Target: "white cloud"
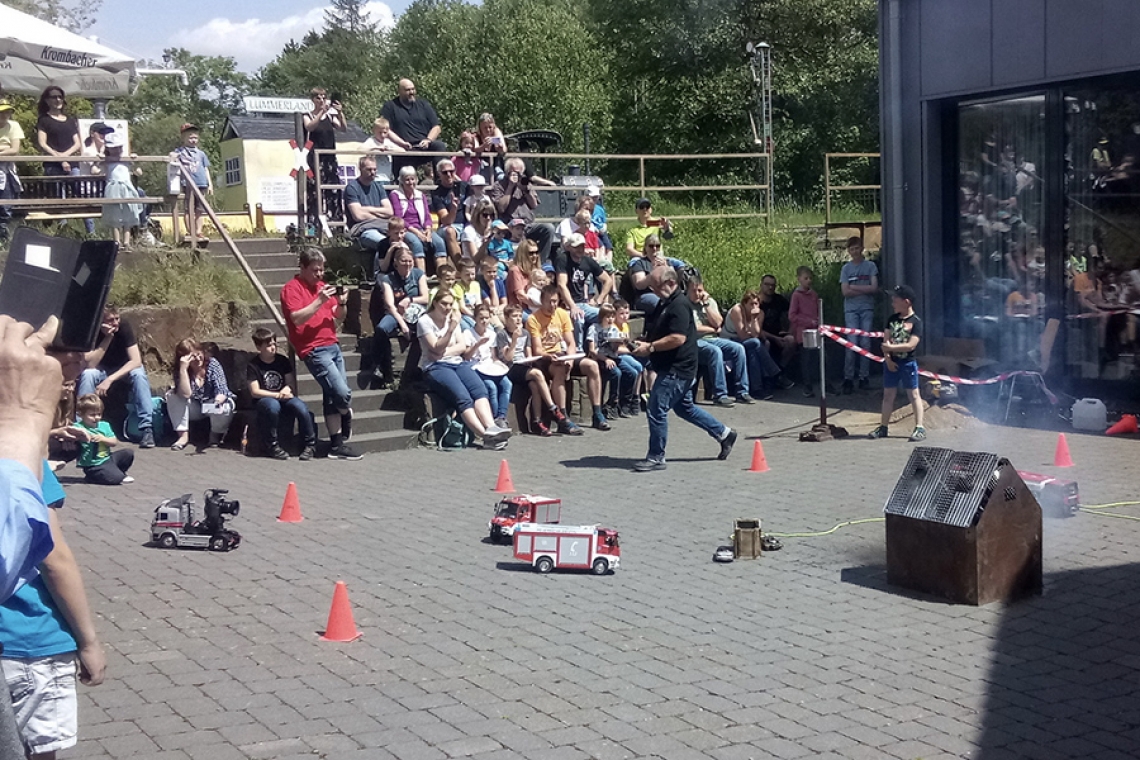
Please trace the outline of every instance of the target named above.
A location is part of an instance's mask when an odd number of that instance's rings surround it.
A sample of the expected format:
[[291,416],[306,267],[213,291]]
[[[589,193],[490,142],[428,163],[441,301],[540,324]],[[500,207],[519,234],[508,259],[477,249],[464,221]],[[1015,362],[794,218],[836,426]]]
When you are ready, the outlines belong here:
[[[326,7],[314,8],[302,14],[289,16],[278,20],[253,18],[244,20],[235,20],[228,18],[215,18],[195,28],[178,30],[170,39],[171,46],[184,48],[195,54],[235,57],[240,70],[252,71],[272,60],[290,40],[300,41],[309,31],[324,28]],[[366,10],[370,19],[384,27],[391,27],[394,23],[394,15],[390,7],[382,2],[367,2]]]

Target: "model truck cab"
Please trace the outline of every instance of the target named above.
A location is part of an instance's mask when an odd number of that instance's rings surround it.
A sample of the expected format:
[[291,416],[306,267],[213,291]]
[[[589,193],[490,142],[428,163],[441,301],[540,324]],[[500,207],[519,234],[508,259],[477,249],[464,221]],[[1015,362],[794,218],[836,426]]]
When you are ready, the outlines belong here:
[[502,499],[495,507],[495,512],[488,526],[492,543],[505,539],[509,541],[513,535],[517,525],[525,523],[556,524],[560,522],[560,499],[525,494]]
[[207,548],[214,551],[228,551],[240,545],[241,537],[239,533],[224,527],[224,515],[237,515],[239,508],[238,502],[224,499],[225,490],[211,489],[206,494],[205,519],[195,520],[193,514],[193,498],[191,494],[165,500],[156,507],[151,525],[151,541],[160,548]]
[[569,526],[545,524],[519,523],[514,531],[514,555],[516,559],[530,562],[538,573],[550,573],[555,567],[573,569],[589,569],[597,576],[618,568],[620,561],[620,544],[617,530],[595,526]]
[[1020,477],[1037,500],[1044,515],[1052,517],[1070,517],[1076,515],[1080,506],[1079,490],[1077,481],[1051,477],[1047,475],[1025,471],[1017,471]]

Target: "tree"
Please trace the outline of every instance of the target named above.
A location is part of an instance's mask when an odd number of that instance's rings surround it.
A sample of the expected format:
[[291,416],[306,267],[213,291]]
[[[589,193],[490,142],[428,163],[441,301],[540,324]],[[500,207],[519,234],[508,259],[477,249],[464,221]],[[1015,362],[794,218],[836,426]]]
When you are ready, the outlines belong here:
[[5,0],[5,4],[18,10],[74,32],[82,32],[94,23],[96,15],[102,4],[102,0],[74,0],[68,3],[61,0]]
[[[241,98],[249,89],[249,78],[237,70],[234,58],[194,55],[183,49],[167,49],[163,55],[169,55],[173,67],[186,71],[187,85],[177,76],[144,76],[136,93],[130,97],[109,101],[108,112],[109,117],[127,119],[131,125],[131,148],[140,155],[164,155],[180,145],[179,126],[188,121],[201,128],[200,146],[208,155],[214,168],[220,165],[219,141],[227,115],[241,108]],[[156,189],[165,185],[165,168],[155,164],[145,164],[143,184],[148,189]]]
[[330,6],[325,12],[326,30],[337,29],[345,30],[355,34],[359,34],[369,31],[375,31],[375,25],[370,21],[365,7],[367,3],[363,0],[330,0]]

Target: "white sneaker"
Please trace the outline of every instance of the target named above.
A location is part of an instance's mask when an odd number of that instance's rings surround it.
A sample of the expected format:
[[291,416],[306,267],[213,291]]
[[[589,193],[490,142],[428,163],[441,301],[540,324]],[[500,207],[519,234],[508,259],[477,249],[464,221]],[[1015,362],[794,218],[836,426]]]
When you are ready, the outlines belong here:
[[510,436],[513,431],[508,427],[502,427],[497,424],[493,424],[486,428],[486,434],[493,436]]
[[131,476],[127,475],[129,476],[125,476],[121,482],[121,484],[127,484],[135,482],[135,479]]

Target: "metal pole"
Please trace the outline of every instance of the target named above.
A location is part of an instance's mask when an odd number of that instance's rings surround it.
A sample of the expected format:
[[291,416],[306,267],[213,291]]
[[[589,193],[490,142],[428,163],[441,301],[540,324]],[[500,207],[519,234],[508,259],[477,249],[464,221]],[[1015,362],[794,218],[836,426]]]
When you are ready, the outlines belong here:
[[831,224],[831,209],[829,157],[825,152],[825,224]]
[[[820,331],[819,340],[820,400],[820,425],[827,425],[827,408],[825,359],[826,339],[824,335]],[[818,324],[821,328],[823,324],[823,300],[819,299]]]
[[645,160],[643,156],[639,158],[639,180],[642,197],[645,195]]
[[590,175],[590,162],[589,158],[590,148],[590,123],[583,123],[584,150],[586,157],[584,163],[584,174],[588,176]]
[[[304,170],[299,170],[296,179],[297,207],[297,230],[300,240],[306,239],[306,203],[307,199],[306,186],[306,175]],[[305,141],[304,115],[300,113],[295,113],[295,140],[298,146],[303,146]]]

